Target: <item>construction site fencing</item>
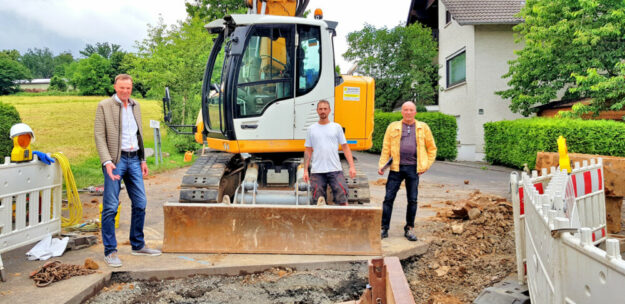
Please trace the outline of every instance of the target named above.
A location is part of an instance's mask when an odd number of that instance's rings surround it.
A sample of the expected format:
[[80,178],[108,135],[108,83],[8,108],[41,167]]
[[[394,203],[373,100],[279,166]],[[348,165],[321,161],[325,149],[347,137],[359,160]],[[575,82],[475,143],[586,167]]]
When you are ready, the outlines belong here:
[[604,193],[602,160],[598,159],[582,165],[576,163],[570,175],[565,171],[559,171],[552,167],[549,175],[544,169],[541,176],[533,171],[531,177],[524,173],[520,179],[516,173],[511,174],[511,186],[513,199],[518,280],[522,283],[527,282],[532,303],[621,303],[625,297],[625,290],[620,286],[625,286],[625,263],[621,256],[618,240],[606,238],[605,197]]
[[8,156],[0,167],[0,271],[4,272],[1,254],[14,249],[40,240],[49,234],[59,233],[61,228],[62,180],[62,173],[58,162],[48,165],[40,162],[35,155],[31,162],[11,163]]

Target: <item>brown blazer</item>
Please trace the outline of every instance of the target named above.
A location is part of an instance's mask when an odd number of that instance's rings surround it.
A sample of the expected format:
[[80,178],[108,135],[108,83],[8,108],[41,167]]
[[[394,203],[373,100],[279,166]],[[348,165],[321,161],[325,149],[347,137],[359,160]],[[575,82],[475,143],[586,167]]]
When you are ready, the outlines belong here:
[[[100,102],[97,107],[94,128],[94,135],[96,147],[102,164],[110,160],[117,165],[121,155],[121,104],[111,97]],[[138,127],[138,133],[137,135],[139,147],[138,153],[141,160],[145,162],[145,154],[144,150],[142,125],[140,105],[132,99],[129,99],[129,103],[133,106],[133,115]]]

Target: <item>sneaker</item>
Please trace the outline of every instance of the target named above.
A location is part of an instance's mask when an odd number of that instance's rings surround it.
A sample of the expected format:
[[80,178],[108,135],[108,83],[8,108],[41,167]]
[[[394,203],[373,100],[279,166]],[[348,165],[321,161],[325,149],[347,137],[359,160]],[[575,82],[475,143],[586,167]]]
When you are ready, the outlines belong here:
[[158,256],[161,255],[161,251],[155,249],[151,249],[146,246],[144,246],[144,247],[138,250],[132,250],[131,254],[136,255],[154,256]]
[[388,237],[388,229],[382,229],[381,232],[381,238],[383,239]]
[[414,234],[413,229],[408,228],[410,229],[405,229],[405,233],[404,236],[410,241],[416,241],[418,240],[416,235]]
[[122,266],[122,262],[119,257],[118,258],[117,252],[113,252],[108,255],[104,257],[104,260],[108,266],[113,267],[120,267]]

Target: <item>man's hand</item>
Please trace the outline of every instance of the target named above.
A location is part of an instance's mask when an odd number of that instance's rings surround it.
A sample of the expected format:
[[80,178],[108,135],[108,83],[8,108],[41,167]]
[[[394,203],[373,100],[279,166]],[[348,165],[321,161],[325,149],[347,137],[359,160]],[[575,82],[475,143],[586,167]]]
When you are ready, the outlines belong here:
[[107,174],[111,180],[115,181],[121,179],[120,175],[115,175],[114,176],[113,171],[116,167],[112,162],[105,165]]
[[356,177],[356,169],[352,166],[350,166],[349,173],[351,179],[352,177],[352,179]]
[[309,177],[308,170],[304,170],[304,173],[303,178],[304,182],[308,183],[309,181]]
[[148,167],[146,162],[141,162],[141,168],[143,176],[147,176],[149,172]]
[[384,171],[382,169],[378,169],[378,174],[380,175],[384,175]]

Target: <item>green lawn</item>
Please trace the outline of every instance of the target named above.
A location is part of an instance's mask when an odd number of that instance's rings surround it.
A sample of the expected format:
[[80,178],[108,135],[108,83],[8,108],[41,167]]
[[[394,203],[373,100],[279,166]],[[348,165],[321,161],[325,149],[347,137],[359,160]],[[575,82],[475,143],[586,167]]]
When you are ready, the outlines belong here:
[[[68,157],[79,188],[103,183],[103,178],[93,136],[93,129],[96,109],[99,101],[103,100],[106,96],[12,96],[0,96],[0,102],[11,104],[15,106],[19,113],[23,122],[29,125],[34,131],[36,140],[32,145],[33,149],[48,153],[62,152]],[[146,147],[154,148],[154,139],[153,130],[149,126],[149,120],[162,120],[161,101],[139,99],[142,111],[143,127]],[[147,161],[152,173],[183,166],[188,164],[183,163],[183,154],[177,152],[172,143],[168,140],[166,126],[161,123],[161,132],[163,151],[169,153],[170,157],[164,159],[164,163],[157,168],[154,164],[154,157],[150,157]]]

